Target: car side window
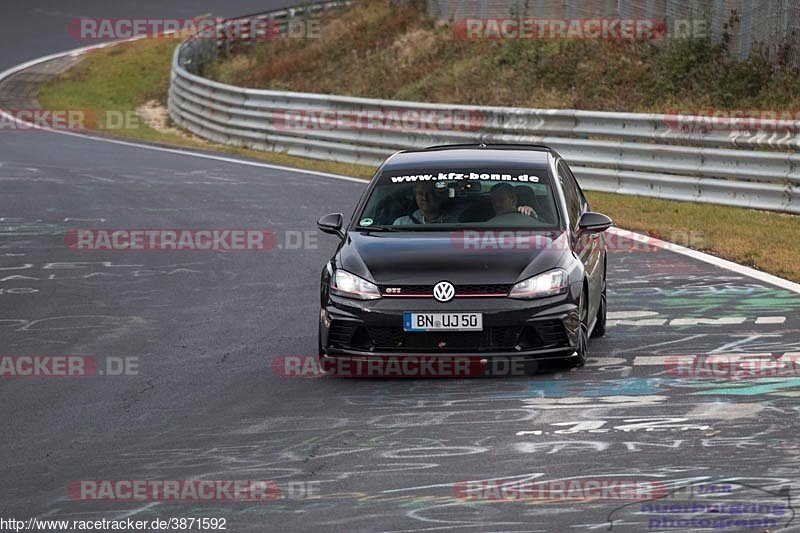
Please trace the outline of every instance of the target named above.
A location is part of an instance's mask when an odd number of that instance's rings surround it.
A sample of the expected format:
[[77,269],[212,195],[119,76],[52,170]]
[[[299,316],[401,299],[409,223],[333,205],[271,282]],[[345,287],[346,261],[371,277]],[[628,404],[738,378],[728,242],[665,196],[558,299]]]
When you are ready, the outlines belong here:
[[565,173],[569,176],[570,180],[573,182],[578,193],[581,204],[581,213],[583,213],[590,210],[588,203],[582,190],[577,180],[568,165],[562,160],[560,165],[563,165]]
[[558,164],[558,171],[559,177],[564,193],[567,206],[567,210],[571,225],[573,228],[577,227],[578,222],[582,213],[586,210],[587,206],[586,201],[573,175],[564,162],[560,161]]

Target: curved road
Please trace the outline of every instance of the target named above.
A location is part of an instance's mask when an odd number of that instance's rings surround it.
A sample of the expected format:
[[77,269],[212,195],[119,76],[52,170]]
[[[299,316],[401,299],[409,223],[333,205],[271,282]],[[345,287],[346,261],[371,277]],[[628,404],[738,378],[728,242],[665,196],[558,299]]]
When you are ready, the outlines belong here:
[[[593,358],[585,369],[520,378],[467,380],[355,380],[280,377],[271,366],[276,357],[312,355],[316,352],[319,271],[335,246],[333,237],[314,234],[316,218],[328,212],[350,212],[362,183],[261,165],[203,158],[52,133],[0,131],[0,355],[67,354],[139,358],[139,375],[74,378],[0,378],[0,519],[46,518],[75,520],[225,517],[230,531],[565,531],[609,528],[609,517],[615,531],[698,531],[699,527],[653,523],[662,516],[629,499],[561,500],[557,485],[548,485],[556,502],[541,496],[513,500],[457,498],[458,481],[494,478],[632,480],[651,482],[664,501],[677,497],[672,491],[691,486],[705,495],[681,493],[684,502],[708,498],[709,486],[720,487],[729,501],[787,503],[800,486],[798,427],[800,380],[796,375],[757,379],[685,378],[665,372],[665,356],[746,353],[771,358],[800,351],[800,294],[669,251],[616,252],[610,255],[609,335],[590,344]],[[77,16],[108,17],[192,16],[209,11],[227,16],[279,6],[279,2],[234,0],[219,13],[215,2],[124,2],[29,2],[3,7],[0,70],[39,56],[78,46],[63,30],[67,20]],[[64,246],[64,231],[83,228],[252,228],[273,230],[280,240],[310,231],[310,246],[264,252],[78,252]],[[251,503],[85,501],[69,497],[69,481],[87,479],[195,479],[275,479],[285,494],[290,482],[318,482],[318,497]],[[786,531],[800,531],[800,517],[776,512],[771,517]],[[763,531],[730,524],[724,530]]]

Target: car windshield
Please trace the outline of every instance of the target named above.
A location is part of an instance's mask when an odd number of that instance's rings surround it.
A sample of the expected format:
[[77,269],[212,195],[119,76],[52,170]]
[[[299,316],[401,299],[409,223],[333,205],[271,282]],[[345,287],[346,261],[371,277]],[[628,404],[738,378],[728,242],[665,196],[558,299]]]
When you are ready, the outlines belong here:
[[459,228],[553,229],[560,226],[549,175],[545,169],[499,170],[498,169],[459,169],[433,170],[426,169],[383,172],[357,219],[357,229],[418,231]]

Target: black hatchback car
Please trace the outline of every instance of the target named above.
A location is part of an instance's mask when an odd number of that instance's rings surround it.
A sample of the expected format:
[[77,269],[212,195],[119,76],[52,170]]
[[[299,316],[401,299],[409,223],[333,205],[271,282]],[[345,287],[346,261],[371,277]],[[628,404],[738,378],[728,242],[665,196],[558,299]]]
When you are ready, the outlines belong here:
[[519,358],[538,361],[559,359],[572,366],[581,366],[586,362],[588,337],[605,334],[607,252],[604,232],[613,223],[607,216],[592,212],[567,163],[554,150],[539,145],[479,145],[439,146],[394,154],[381,165],[357,204],[351,221],[345,229],[342,214],[329,214],[318,221],[319,230],[340,236],[341,243],[322,272],[319,353],[321,360],[330,361],[337,357],[436,356],[479,356],[483,358]]

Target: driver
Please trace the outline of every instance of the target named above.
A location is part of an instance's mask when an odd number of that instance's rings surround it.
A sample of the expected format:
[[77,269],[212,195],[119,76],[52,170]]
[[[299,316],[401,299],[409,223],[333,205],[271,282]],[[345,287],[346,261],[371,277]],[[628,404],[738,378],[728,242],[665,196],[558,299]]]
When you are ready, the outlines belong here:
[[488,221],[492,223],[503,223],[528,225],[532,222],[530,217],[537,217],[535,210],[529,206],[518,206],[518,198],[513,186],[507,183],[500,183],[493,186],[490,190],[490,199],[496,215]]
[[418,209],[411,214],[399,217],[393,221],[393,225],[403,225],[456,222],[456,218],[446,212],[445,205],[445,197],[437,192],[435,188],[434,182],[417,182],[414,187],[415,198]]

